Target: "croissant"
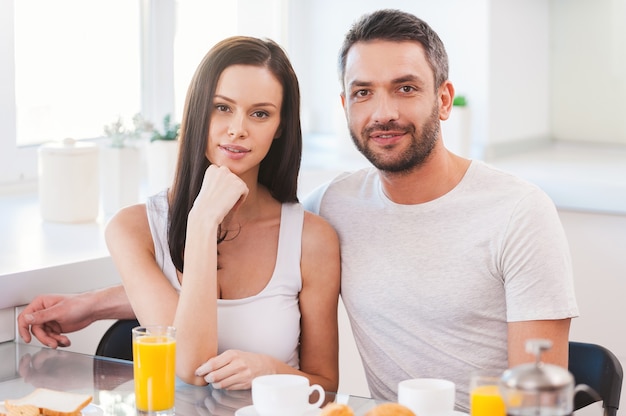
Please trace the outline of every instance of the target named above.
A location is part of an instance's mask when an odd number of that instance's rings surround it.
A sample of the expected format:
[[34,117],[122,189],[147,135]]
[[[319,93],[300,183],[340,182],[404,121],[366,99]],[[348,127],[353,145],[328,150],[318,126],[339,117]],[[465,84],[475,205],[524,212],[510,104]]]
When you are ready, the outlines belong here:
[[320,416],[354,416],[354,412],[348,405],[336,403],[329,403],[323,407]]
[[415,413],[405,406],[398,403],[385,403],[377,406],[368,411],[365,416],[416,416]]

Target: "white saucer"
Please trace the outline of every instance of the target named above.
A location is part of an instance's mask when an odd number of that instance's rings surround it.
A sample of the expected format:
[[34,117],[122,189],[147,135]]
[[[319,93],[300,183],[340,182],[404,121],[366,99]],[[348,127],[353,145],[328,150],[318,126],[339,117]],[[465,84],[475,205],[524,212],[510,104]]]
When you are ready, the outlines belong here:
[[[235,412],[235,416],[259,416],[253,405],[250,405],[239,409]],[[321,413],[321,409],[313,407],[300,416],[317,416]]]
[[464,412],[458,411],[453,411],[451,415],[452,416],[469,416],[469,414]]
[[81,415],[86,416],[103,416],[104,414],[104,410],[100,407],[91,403],[81,410]]

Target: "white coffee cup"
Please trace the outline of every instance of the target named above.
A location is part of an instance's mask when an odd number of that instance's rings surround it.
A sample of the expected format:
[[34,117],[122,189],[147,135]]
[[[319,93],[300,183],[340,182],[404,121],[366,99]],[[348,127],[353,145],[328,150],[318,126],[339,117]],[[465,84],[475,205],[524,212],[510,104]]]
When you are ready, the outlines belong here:
[[[304,376],[284,374],[275,374],[256,377],[252,382],[252,399],[254,407],[259,416],[300,416],[313,407],[319,408],[324,401],[325,397],[325,391],[319,384],[309,385],[309,380]],[[310,396],[314,391],[318,391],[319,397],[315,403],[310,404]]]
[[401,381],[398,385],[398,402],[412,410],[416,414],[420,416],[449,416],[453,414],[455,401],[455,384],[448,380],[432,378],[418,378]]

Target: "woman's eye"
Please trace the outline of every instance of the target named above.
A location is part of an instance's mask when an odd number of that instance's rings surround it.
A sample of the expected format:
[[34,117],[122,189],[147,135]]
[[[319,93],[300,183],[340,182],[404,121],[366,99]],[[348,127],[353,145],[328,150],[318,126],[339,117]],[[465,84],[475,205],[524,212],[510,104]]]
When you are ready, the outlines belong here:
[[252,113],[252,116],[258,118],[265,118],[269,117],[269,114],[267,112],[263,111],[256,111]]
[[223,105],[219,104],[215,106],[216,110],[221,112],[225,112],[229,110],[229,108],[225,105]]

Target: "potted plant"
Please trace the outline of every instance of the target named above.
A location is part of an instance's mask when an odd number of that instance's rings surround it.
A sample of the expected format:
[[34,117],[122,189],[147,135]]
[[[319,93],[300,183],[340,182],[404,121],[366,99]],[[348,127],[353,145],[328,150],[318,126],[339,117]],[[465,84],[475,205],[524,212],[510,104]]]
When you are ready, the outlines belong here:
[[103,130],[108,140],[101,148],[101,180],[103,212],[107,215],[113,214],[123,207],[139,202],[140,174],[140,153],[137,144],[143,132],[147,131],[151,128],[150,124],[145,122],[139,113],[133,117],[133,127],[128,127],[121,116],[111,123],[104,126]]
[[444,142],[449,150],[463,157],[471,158],[471,114],[467,99],[465,95],[456,95],[453,100],[453,106],[448,119],[441,124]]
[[178,156],[179,146],[180,123],[172,122],[172,116],[169,114],[163,117],[162,128],[154,128],[151,133],[150,141],[147,147],[148,188],[150,195],[170,186],[173,180],[176,165]]
[[161,130],[154,128],[152,130],[151,142],[160,141],[175,141],[178,139],[180,131],[180,123],[172,123],[170,114],[164,116],[163,121],[163,129]]

